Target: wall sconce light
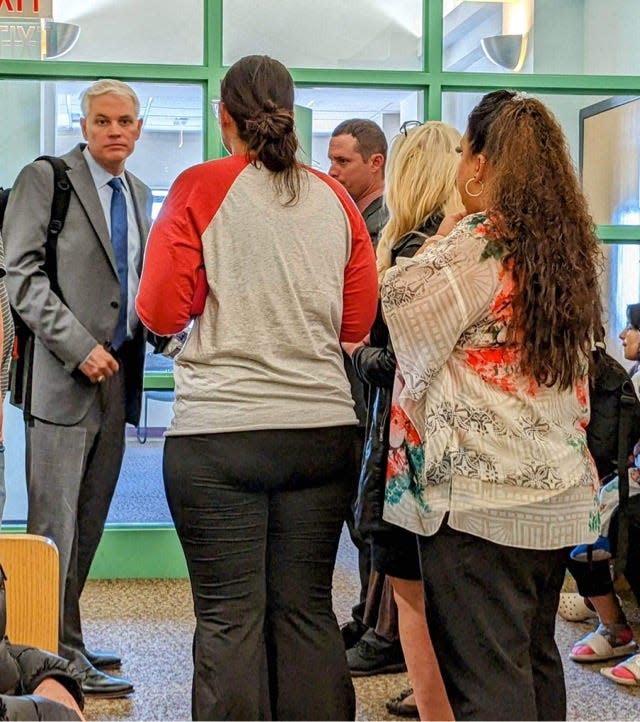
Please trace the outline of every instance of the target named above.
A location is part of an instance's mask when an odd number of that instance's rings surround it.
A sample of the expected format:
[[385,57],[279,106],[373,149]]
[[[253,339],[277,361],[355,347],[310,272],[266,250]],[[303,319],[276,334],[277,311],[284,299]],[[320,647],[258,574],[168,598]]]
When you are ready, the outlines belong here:
[[80,26],[75,24],[69,23],[56,22],[51,19],[43,19],[40,21],[41,29],[41,59],[51,59],[60,57],[70,51],[75,44],[80,34]]
[[522,67],[526,55],[528,35],[516,34],[511,35],[499,35],[482,38],[480,42],[485,55],[493,63],[503,68],[513,71],[519,71]]
[[481,47],[486,57],[493,63],[503,68],[516,72],[522,69],[526,57],[528,45],[528,36],[533,24],[534,12],[534,0],[502,0],[502,34],[488,37],[481,39]]

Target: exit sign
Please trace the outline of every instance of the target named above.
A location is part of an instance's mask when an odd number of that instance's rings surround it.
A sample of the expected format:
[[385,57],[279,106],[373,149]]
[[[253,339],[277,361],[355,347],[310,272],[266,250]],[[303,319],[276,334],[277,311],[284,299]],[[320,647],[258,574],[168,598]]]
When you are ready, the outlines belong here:
[[52,0],[0,0],[0,18],[16,20],[27,19],[52,18]]

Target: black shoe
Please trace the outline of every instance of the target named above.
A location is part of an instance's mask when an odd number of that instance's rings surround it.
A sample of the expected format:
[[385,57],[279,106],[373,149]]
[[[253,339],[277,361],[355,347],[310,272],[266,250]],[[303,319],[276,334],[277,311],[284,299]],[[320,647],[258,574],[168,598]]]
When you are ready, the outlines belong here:
[[405,672],[406,668],[401,647],[398,641],[390,643],[383,641],[379,647],[369,643],[365,638],[361,638],[356,645],[346,652],[348,666],[353,677],[368,676],[372,675]]
[[339,627],[344,641],[345,649],[349,649],[356,645],[356,644],[367,630],[367,627],[360,621],[354,619]]
[[108,675],[92,666],[79,671],[81,680],[81,686],[84,694],[100,698],[117,698],[126,696],[134,691],[133,685],[127,680],[123,678]]
[[121,658],[114,653],[98,651],[85,650],[84,655],[93,667],[100,669],[108,669],[119,668],[121,665]]

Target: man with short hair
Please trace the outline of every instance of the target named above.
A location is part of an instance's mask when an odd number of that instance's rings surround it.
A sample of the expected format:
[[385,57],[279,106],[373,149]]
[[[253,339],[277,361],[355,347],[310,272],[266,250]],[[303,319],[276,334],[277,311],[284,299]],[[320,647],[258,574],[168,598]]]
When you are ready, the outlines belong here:
[[[349,666],[353,677],[402,671],[406,669],[398,632],[397,610],[391,586],[386,577],[371,570],[371,556],[370,545],[355,528],[353,518],[348,518],[347,523],[351,537],[358,550],[361,588],[359,603],[352,608],[352,620],[341,627]],[[381,231],[388,219],[388,213],[383,201],[385,165],[387,153],[387,141],[382,129],[372,120],[355,118],[341,122],[333,131],[328,150],[330,163],[329,175],[341,183],[355,202],[363,217],[375,248]],[[358,470],[360,467],[367,413],[364,387],[356,374],[349,356],[345,354],[345,369],[350,382],[359,424]]]
[[329,145],[328,156],[331,162],[329,175],[339,181],[350,194],[364,218],[375,249],[382,228],[388,220],[388,214],[383,202],[384,182],[384,173],[387,151],[387,142],[384,133],[376,123],[370,120],[357,118],[343,121],[333,131]]
[[64,226],[58,237],[54,277],[47,259],[46,241],[55,181],[51,164],[41,160],[29,164],[21,172],[11,192],[4,223],[8,291],[13,305],[35,337],[24,377],[31,385],[26,427],[28,508],[27,531],[50,537],[58,547],[61,577],[60,655],[72,661],[81,674],[84,694],[118,698],[134,691],[130,681],[100,671],[121,664],[117,655],[86,650],[82,635],[79,602],[105,523],[123,459],[125,422],[138,423],[142,391],[145,334],[134,307],[145,242],[150,224],[151,193],[147,186],[125,170],[125,161],[133,152],[142,127],[138,97],[127,84],[114,80],[99,80],[83,93],[81,127],[85,142],[62,157],[71,191]]

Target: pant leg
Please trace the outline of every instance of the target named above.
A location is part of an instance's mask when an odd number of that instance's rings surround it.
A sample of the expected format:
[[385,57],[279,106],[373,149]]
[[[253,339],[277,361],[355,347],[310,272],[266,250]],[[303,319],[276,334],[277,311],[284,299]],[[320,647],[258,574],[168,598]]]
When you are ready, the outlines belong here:
[[82,633],[79,600],[102,534],[117,481],[124,452],[124,374],[122,370],[102,383],[95,402],[78,425],[60,426],[35,419],[27,427],[27,485],[29,498],[28,531],[51,537],[58,547],[61,571],[61,603],[60,654],[76,662],[81,669],[88,664],[82,655],[85,650]]
[[27,532],[51,538],[57,546],[60,566],[60,612],[59,653],[70,660],[74,659],[74,649],[81,645],[78,575],[77,563],[78,555],[78,500],[86,463],[94,438],[95,430],[79,425],[64,427],[34,419],[26,428],[28,512],[27,521]]
[[[538,718],[534,662],[531,657],[533,635],[547,635],[535,645],[547,651],[555,641],[545,638],[552,633],[553,624],[545,623],[540,629],[534,626],[549,614],[555,615],[555,609],[548,611],[549,600],[545,599],[540,610],[539,588],[541,579],[548,578],[557,561],[557,552],[536,551],[502,546],[452,529],[444,524],[436,535],[419,539],[429,626],[434,646],[454,715],[457,720],[534,720]],[[550,676],[563,674],[561,664]]]
[[[346,514],[346,524],[352,541],[358,552],[358,567],[360,583],[360,589],[359,602],[352,607],[352,618],[357,621],[368,625],[366,618],[368,606],[368,592],[370,585],[371,563],[371,549],[370,542],[362,536],[355,525],[353,510],[357,493],[357,477],[353,483],[354,492]],[[356,476],[359,472],[362,459],[364,441],[364,427],[357,427],[354,452],[356,465]]]
[[536,575],[537,607],[533,620],[530,638],[530,652],[537,711],[537,720],[566,720],[566,690],[561,657],[555,641],[555,626],[560,594],[564,580],[568,550],[549,551],[548,572],[545,566],[540,567]]
[[106,379],[101,385],[101,411],[100,426],[87,461],[85,472],[78,499],[78,579],[79,595],[82,592],[103,533],[110,506],[118,481],[125,449],[125,375],[122,366],[118,373]]
[[194,720],[232,719],[237,720],[264,719],[269,700],[261,699],[261,675],[265,673],[263,635],[265,600],[265,561],[268,512],[268,498],[265,492],[249,491],[234,483],[228,468],[233,452],[230,448],[226,461],[224,438],[215,444],[211,436],[168,437],[165,444],[163,471],[168,502],[185,555],[192,587],[196,625],[193,645],[194,671],[192,690],[192,714]]
[[275,493],[271,499],[267,560],[268,574],[267,643],[271,688],[272,718],[280,720],[355,720],[355,695],[344,651],[344,646],[332,606],[332,580],[343,517],[351,495],[352,485],[342,476],[318,486]]
[[578,561],[570,558],[567,561],[567,567],[576,582],[578,592],[582,597],[600,596],[608,594],[613,591],[613,584],[609,562],[608,560],[597,560],[590,563]]

